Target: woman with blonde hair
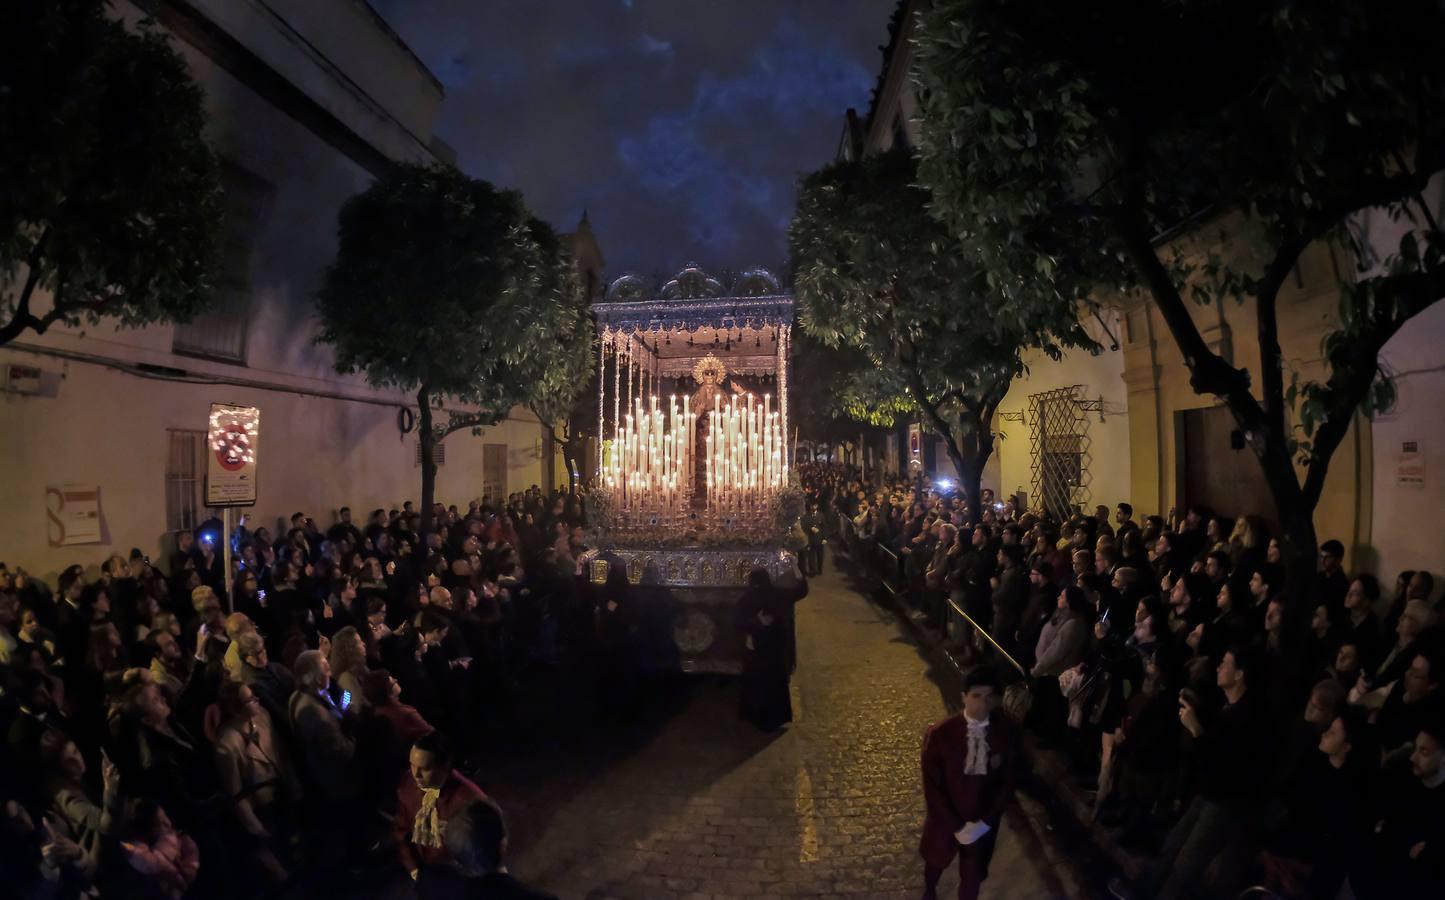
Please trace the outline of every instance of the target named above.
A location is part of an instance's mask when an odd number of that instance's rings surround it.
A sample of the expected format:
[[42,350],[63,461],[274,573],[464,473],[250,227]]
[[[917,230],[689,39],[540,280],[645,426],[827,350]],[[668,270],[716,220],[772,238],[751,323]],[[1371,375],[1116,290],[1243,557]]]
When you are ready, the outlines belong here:
[[1249,572],[1264,562],[1265,546],[1267,535],[1262,523],[1255,516],[1239,515],[1227,541],[1233,571]]
[[366,643],[354,626],[347,626],[337,631],[332,638],[329,659],[331,674],[341,691],[351,694],[351,705],[359,709],[366,705],[364,683],[368,668],[366,664]]

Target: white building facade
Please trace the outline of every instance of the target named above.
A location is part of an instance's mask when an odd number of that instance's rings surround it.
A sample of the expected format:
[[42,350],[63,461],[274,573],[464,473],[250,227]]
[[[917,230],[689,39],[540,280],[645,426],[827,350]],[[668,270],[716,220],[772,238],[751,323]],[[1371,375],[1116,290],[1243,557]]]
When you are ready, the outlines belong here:
[[[417,433],[402,431],[400,413],[412,398],[368,387],[361,378],[336,375],[330,349],[313,343],[318,326],[311,298],[334,255],[337,211],[392,161],[451,162],[451,151],[431,133],[443,96],[442,85],[363,0],[116,0],[114,12],[132,24],[152,14],[170,34],[206,97],[209,139],[222,163],[226,206],[224,267],[215,307],[188,325],[121,330],[106,326],[28,333],[0,350],[0,560],[46,578],[73,562],[91,566],[134,547],[160,559],[172,533],[203,521],[204,434],[211,402],[260,408],[258,499],[251,522],[275,529],[295,511],[306,511],[324,530],[344,504],[358,515],[420,496]],[[552,448],[535,416],[520,408],[481,435],[454,433],[443,443],[436,498],[460,505],[541,484],[549,471],[565,485],[565,468],[543,464]],[[76,545],[58,506],[71,497],[87,503],[97,499],[99,540]]]

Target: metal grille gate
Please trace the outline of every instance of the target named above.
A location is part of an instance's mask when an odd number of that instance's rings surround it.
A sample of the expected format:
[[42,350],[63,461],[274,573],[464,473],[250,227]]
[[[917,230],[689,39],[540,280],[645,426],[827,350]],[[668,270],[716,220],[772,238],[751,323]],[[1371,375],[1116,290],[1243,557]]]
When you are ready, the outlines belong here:
[[1063,522],[1090,502],[1090,474],[1091,452],[1087,411],[1090,404],[1085,398],[1083,385],[1075,385],[1029,395],[1029,420],[1031,427],[1031,457],[1032,487],[1037,504],[1057,521]]

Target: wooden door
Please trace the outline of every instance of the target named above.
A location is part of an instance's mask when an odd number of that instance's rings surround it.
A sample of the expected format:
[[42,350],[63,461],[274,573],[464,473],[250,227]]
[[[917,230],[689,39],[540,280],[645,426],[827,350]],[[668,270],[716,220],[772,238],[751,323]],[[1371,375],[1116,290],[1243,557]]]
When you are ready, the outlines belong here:
[[1277,523],[1278,515],[1258,460],[1250,448],[1233,449],[1230,438],[1237,428],[1234,418],[1225,406],[1181,411],[1179,415],[1182,503],[1187,504],[1199,503],[1209,507],[1215,514],[1232,518],[1242,514],[1258,516],[1271,523]]

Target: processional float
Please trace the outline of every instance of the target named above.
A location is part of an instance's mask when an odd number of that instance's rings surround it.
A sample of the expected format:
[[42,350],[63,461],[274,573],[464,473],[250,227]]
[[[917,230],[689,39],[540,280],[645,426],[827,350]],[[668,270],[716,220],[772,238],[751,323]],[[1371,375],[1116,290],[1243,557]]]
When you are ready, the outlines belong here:
[[732,612],[750,571],[760,565],[778,578],[793,569],[794,558],[784,541],[802,509],[802,495],[793,472],[788,420],[788,389],[793,300],[768,270],[752,268],[725,283],[691,264],[661,286],[632,274],[615,280],[594,310],[600,335],[598,398],[599,443],[594,484],[588,503],[594,548],[582,557],[591,582],[601,585],[614,565],[625,569],[644,620],[639,627],[652,637],[642,649],[650,666],[694,671],[739,672],[743,643],[732,627]]

